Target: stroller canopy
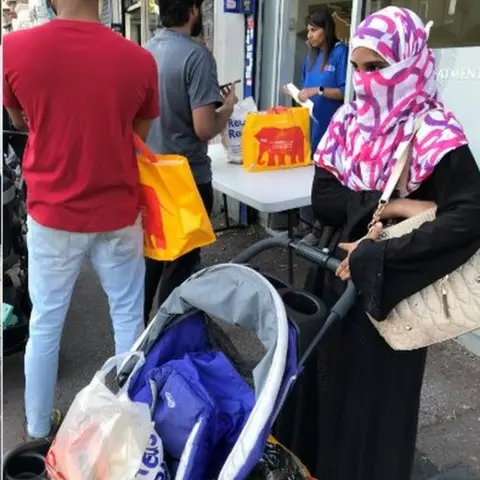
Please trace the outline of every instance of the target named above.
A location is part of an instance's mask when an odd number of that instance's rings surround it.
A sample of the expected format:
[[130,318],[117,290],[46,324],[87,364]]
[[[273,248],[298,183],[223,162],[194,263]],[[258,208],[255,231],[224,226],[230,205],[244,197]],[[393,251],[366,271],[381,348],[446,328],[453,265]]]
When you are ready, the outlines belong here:
[[[172,293],[134,348],[145,353],[146,361],[130,385],[130,394],[132,398],[148,383],[148,372],[167,361],[179,359],[197,349],[204,331],[211,350],[222,351],[247,384],[251,383],[254,391],[253,408],[238,433],[236,442],[227,454],[217,478],[224,480],[244,479],[261,457],[265,443],[275,418],[291,385],[298,374],[297,361],[296,330],[289,324],[282,300],[270,282],[260,274],[246,266],[234,264],[223,264],[205,269],[194,275]],[[244,368],[251,344],[240,354],[230,341],[226,332],[235,326],[254,332],[263,347],[261,359],[248,373]],[[186,442],[177,471],[176,479],[191,478],[186,472],[191,471],[188,463],[192,461],[189,449],[193,448],[191,442]],[[233,387],[231,394],[234,398],[237,393]]]

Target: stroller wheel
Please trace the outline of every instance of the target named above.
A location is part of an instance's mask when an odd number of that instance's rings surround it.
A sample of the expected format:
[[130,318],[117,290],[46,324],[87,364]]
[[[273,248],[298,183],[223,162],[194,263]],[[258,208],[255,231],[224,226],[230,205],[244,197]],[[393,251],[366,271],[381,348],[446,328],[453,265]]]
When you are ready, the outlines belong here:
[[51,443],[44,439],[24,443],[16,447],[5,455],[3,465],[3,478],[6,480],[19,480],[23,479],[38,480],[46,480],[47,476],[45,464],[45,460]]

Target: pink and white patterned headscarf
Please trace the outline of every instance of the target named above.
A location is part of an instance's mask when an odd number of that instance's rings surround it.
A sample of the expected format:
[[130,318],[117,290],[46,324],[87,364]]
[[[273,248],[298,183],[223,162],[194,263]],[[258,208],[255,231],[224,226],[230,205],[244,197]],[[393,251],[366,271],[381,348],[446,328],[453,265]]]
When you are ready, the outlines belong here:
[[352,40],[351,51],[359,47],[366,47],[376,52],[388,62],[389,66],[379,71],[366,73],[354,72],[353,79],[356,100],[341,107],[334,116],[326,133],[320,143],[314,158],[315,164],[333,173],[342,184],[355,191],[382,191],[397,160],[396,153],[400,144],[411,140],[416,118],[426,113],[422,124],[413,141],[408,182],[406,194],[416,190],[424,180],[430,176],[435,167],[448,152],[468,143],[462,128],[452,113],[444,108],[439,98],[435,76],[435,61],[433,53],[427,46],[430,24],[426,28],[420,18],[410,10],[396,7],[387,7],[365,19],[359,26]]

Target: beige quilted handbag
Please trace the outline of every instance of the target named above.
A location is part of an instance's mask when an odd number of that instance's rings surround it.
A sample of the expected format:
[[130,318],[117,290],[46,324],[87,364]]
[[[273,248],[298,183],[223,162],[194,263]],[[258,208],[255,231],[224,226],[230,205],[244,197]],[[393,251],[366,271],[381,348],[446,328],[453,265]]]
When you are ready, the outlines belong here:
[[[396,350],[413,350],[445,341],[480,328],[480,250],[468,262],[450,274],[399,303],[382,322],[368,316],[378,331],[390,346]],[[402,195],[401,182],[405,181],[410,147],[410,142],[404,150],[393,170],[370,225],[376,223],[398,184]],[[432,209],[384,229],[379,240],[398,237],[409,233],[424,223],[435,219],[435,209]],[[422,118],[416,122],[414,136],[420,125]]]

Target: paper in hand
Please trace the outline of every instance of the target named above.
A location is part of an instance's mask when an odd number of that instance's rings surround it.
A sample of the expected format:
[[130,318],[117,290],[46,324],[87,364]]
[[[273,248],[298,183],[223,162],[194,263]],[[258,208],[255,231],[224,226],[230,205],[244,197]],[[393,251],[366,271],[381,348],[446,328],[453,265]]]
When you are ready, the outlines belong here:
[[303,107],[307,108],[312,119],[317,123],[319,123],[318,122],[313,115],[313,112],[314,104],[312,100],[308,99],[304,102],[300,101],[298,95],[299,97],[300,90],[292,83],[290,83],[285,86],[285,89],[288,94],[295,102]]

